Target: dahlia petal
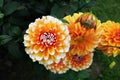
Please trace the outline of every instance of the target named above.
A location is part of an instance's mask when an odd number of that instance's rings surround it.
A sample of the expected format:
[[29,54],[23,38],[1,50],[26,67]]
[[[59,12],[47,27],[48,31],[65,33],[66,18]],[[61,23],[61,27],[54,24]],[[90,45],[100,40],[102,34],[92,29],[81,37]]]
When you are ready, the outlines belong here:
[[34,63],[36,60],[35,58],[34,55],[29,55],[29,56],[33,61]]
[[44,60],[48,60],[49,57],[48,53],[45,57],[44,55]]
[[39,61],[42,60],[42,57],[37,56],[36,59],[37,60]]
[[54,55],[55,54],[55,50],[53,48],[50,53],[50,55]]
[[34,51],[30,48],[25,48],[26,53],[28,54],[32,54],[33,52]]
[[69,50],[69,47],[68,47],[63,50],[66,52],[70,51]]
[[30,46],[29,42],[25,41],[23,41],[25,47],[26,46]]
[[29,40],[30,38],[28,35],[24,35],[24,38],[25,40]]
[[60,26],[61,30],[66,30],[66,27],[68,26],[61,26],[61,28]]
[[64,48],[60,47],[56,50],[61,53],[65,51],[62,49]]

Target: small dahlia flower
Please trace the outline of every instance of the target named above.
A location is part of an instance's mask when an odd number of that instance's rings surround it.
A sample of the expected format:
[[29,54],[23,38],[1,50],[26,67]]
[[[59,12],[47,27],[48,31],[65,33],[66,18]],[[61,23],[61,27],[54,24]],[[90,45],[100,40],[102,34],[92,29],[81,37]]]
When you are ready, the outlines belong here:
[[30,56],[30,59],[31,57],[33,61],[37,61],[42,64],[50,64],[56,62],[54,63],[58,63],[61,59],[65,57],[66,53],[67,52],[69,51],[70,43],[70,38],[69,31],[67,25],[64,24],[59,20],[58,19],[51,16],[43,16],[41,19],[39,18],[34,21],[36,22],[30,23],[29,27],[26,31],[26,34],[24,36],[24,42],[23,42],[24,44],[26,53]]
[[75,71],[78,71],[83,70],[89,68],[92,63],[93,59],[93,53],[89,53],[83,56],[81,56],[75,55],[67,54],[66,59],[67,64],[69,67],[71,69]]
[[110,56],[114,56],[114,57],[118,55],[120,52],[120,23],[116,23],[112,21],[108,21],[102,24],[103,30],[103,32],[101,36],[102,39],[98,48],[102,50],[103,50],[104,54]]
[[69,70],[68,66],[66,65],[65,60],[61,59],[58,63],[55,62],[51,64],[47,65],[45,65],[46,68],[55,73],[61,74],[64,73],[68,70]]
[[[71,38],[71,40],[70,44],[71,44],[69,53],[73,55],[75,55],[82,56],[87,54],[88,53],[93,52],[96,47],[97,47],[99,42],[100,42],[100,35],[102,31],[102,29],[100,27],[101,24],[99,20],[93,18],[95,18],[95,17],[87,13],[75,13],[75,15],[74,13],[72,17],[71,15],[65,17],[64,19],[69,22],[68,26]],[[83,22],[87,22],[91,25],[85,26],[87,25],[83,24]],[[84,18],[85,16],[85,20]],[[89,27],[91,28],[88,28]]]

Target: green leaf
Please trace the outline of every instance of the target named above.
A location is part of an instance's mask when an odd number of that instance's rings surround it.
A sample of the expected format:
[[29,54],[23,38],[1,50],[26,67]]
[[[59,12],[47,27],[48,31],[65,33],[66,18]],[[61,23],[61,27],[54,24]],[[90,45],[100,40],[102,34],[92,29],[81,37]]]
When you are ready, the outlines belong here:
[[4,14],[2,13],[0,13],[0,18],[1,20],[4,16]]
[[12,37],[7,35],[0,35],[0,45],[1,45],[5,44],[11,40],[12,40]]
[[4,11],[5,15],[9,15],[15,11],[17,10],[17,8],[21,5],[19,3],[14,1],[14,2],[7,3],[4,7]]
[[65,11],[65,7],[63,6],[61,6],[56,4],[52,7],[51,11],[51,15],[55,16],[59,18],[63,18],[65,14],[64,9]]
[[68,77],[67,73],[63,74],[59,74],[61,75],[50,72],[49,75],[49,80],[70,80],[69,77],[71,76]]
[[22,32],[20,28],[16,26],[17,27],[11,27],[10,31],[9,32],[10,35],[13,36],[17,36],[21,35]]
[[82,79],[87,78],[91,75],[86,71],[82,71],[78,72],[78,77],[77,75],[78,79]]
[[85,0],[86,3],[88,3],[92,0]]
[[15,42],[11,41],[13,42],[11,42],[8,44],[7,45],[8,50],[11,55],[15,58],[22,58],[23,56],[22,52],[19,47],[19,44]]
[[66,12],[67,15],[72,14],[76,11],[77,11],[78,7],[78,3],[76,1],[75,3],[70,5],[70,6]]
[[43,65],[42,65],[37,62],[34,62],[36,63],[32,63],[34,64],[33,67],[36,77],[37,76],[44,79],[48,77],[45,76],[48,75],[48,72]]
[[2,0],[0,0],[0,7],[2,7],[4,3],[4,1]]
[[78,0],[72,0],[75,2],[80,1]]
[[9,23],[4,23],[2,31],[3,34],[8,34],[8,30],[10,30],[11,24]]
[[17,42],[20,41],[22,41],[23,37],[22,34],[23,36],[21,29],[19,27],[15,26],[16,27],[11,27],[8,34],[13,37],[13,40]]

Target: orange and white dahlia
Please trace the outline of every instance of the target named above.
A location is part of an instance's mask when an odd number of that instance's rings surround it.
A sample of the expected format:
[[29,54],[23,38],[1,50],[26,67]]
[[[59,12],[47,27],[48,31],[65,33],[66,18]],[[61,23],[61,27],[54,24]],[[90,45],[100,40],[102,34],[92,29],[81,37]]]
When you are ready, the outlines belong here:
[[64,73],[68,70],[69,70],[68,66],[66,65],[65,60],[61,59],[58,63],[55,62],[51,64],[47,65],[45,65],[46,68],[55,73],[61,74]]
[[[99,42],[100,42],[100,35],[102,31],[102,29],[100,27],[101,24],[99,20],[93,18],[95,18],[95,17],[91,15],[93,14],[88,13],[90,14],[86,13],[75,13],[75,15],[74,13],[72,17],[71,15],[65,17],[64,19],[69,22],[68,26],[71,38],[71,43],[69,44],[71,44],[69,53],[73,55],[75,55],[82,56],[87,54],[88,53],[94,52],[92,51],[97,47]],[[89,25],[86,24],[88,23]]]
[[83,56],[81,56],[75,55],[67,54],[66,59],[67,64],[70,69],[77,71],[83,70],[89,68],[92,63],[93,59],[93,53],[89,53]]
[[47,65],[45,64],[57,63],[63,58],[65,57],[66,53],[67,52],[69,51],[70,43],[70,38],[69,31],[67,25],[63,23],[59,20],[58,19],[51,16],[43,16],[41,19],[39,18],[35,20],[36,21],[30,24],[28,29],[26,30],[26,34],[24,36],[24,42],[23,42],[25,46],[25,50],[26,52],[30,57],[34,61],[39,61],[39,63],[43,64]]
[[104,31],[103,32],[101,37],[102,39],[100,43],[100,46],[98,48],[102,50],[103,50],[104,54],[108,55],[109,56],[114,56],[114,57],[118,55],[120,52],[120,23],[116,23],[112,21],[108,21],[102,24],[102,26]]

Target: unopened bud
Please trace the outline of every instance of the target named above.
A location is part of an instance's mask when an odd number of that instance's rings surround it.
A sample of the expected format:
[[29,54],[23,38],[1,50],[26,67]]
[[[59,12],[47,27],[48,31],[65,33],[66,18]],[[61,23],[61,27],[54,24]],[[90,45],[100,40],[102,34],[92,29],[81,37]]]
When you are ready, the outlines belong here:
[[80,22],[81,26],[85,27],[85,28],[89,29],[93,28],[96,29],[96,25],[97,23],[96,19],[94,15],[90,13],[84,13],[81,17],[76,20],[76,23]]

